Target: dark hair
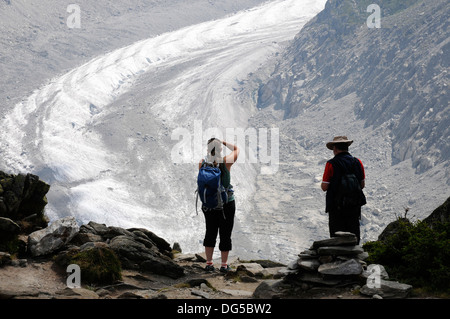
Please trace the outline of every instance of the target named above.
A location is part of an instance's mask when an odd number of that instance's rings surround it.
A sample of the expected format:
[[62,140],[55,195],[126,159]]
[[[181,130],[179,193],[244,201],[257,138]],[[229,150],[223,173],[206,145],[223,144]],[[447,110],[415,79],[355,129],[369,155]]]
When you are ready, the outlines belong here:
[[346,143],[337,143],[333,145],[339,150],[344,151],[348,151],[349,146],[348,143],[344,142]]
[[[215,156],[215,147],[214,147],[210,150],[210,154],[213,156]],[[213,137],[214,138],[209,139],[207,144],[209,145],[211,143],[217,139]]]

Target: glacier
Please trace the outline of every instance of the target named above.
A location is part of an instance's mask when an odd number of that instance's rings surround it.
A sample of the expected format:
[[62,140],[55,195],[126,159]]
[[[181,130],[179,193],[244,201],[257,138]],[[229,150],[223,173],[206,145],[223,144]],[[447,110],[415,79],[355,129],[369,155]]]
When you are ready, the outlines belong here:
[[[208,128],[214,128],[224,135],[227,128],[247,128],[249,118],[257,112],[255,100],[256,90],[244,90],[241,84],[246,82],[249,74],[270,65],[271,61],[311,18],[324,8],[326,0],[278,0],[222,18],[194,25],[159,35],[101,55],[63,75],[54,78],[17,104],[1,119],[0,147],[5,167],[14,172],[32,172],[51,184],[46,213],[52,220],[70,215],[75,216],[80,224],[93,221],[121,227],[144,227],[156,232],[172,242],[179,242],[184,251],[197,252],[203,250],[201,242],[204,233],[203,216],[195,214],[195,191],[196,164],[204,151],[196,141],[203,145],[208,138]],[[285,234],[267,229],[255,235],[252,230],[252,221],[259,218],[252,202],[255,191],[256,179],[260,171],[257,165],[245,161],[232,167],[232,182],[236,189],[237,207],[234,254],[247,258],[264,256],[268,258]],[[175,164],[171,154],[177,140],[172,133],[181,127],[194,132],[194,121],[201,121],[204,135],[194,141],[188,141],[195,151],[191,164]],[[261,234],[266,243],[261,244]]]
[[[53,57],[61,51],[45,47],[52,33],[62,35],[59,44],[92,42],[85,45],[89,59],[73,60],[70,68],[56,76],[42,65],[36,65],[36,74],[52,74],[40,87],[26,95],[27,87],[36,87],[36,76],[26,81],[14,81],[13,66],[7,65],[6,88],[17,88],[21,93],[10,93],[11,110],[1,105],[0,169],[13,173],[34,173],[51,185],[46,212],[51,221],[71,215],[81,224],[93,221],[119,227],[145,227],[172,242],[179,242],[184,252],[196,253],[203,250],[204,216],[195,210],[197,163],[205,154],[207,140],[213,135],[238,144],[244,150],[231,172],[237,203],[232,255],[245,259],[271,259],[287,263],[314,241],[328,238],[328,222],[324,207],[325,194],[319,189],[325,163],[332,155],[324,145],[335,135],[346,135],[355,141],[349,152],[362,159],[366,169],[366,195],[369,203],[363,207],[361,225],[362,242],[375,239],[387,224],[409,209],[408,218],[421,220],[448,197],[448,158],[424,172],[417,173],[411,159],[395,160],[396,151],[409,150],[407,143],[398,150],[390,128],[399,120],[388,111],[378,125],[369,125],[355,113],[356,95],[340,94],[338,98],[330,91],[327,98],[299,112],[298,116],[287,119],[282,109],[261,105],[261,87],[272,89],[280,99],[292,98],[288,87],[302,87],[307,81],[295,79],[302,65],[294,64],[299,50],[316,50],[311,46],[297,48],[299,38],[315,36],[299,30],[325,8],[326,0],[270,0],[261,5],[207,21],[212,13],[216,17],[221,9],[233,10],[235,1],[219,4],[211,1],[204,12],[195,12],[206,3],[199,1],[183,15],[186,5],[173,0],[170,10],[162,15],[187,21],[170,21],[153,29],[153,36],[147,35],[148,29],[136,32],[141,24],[154,24],[163,19],[149,6],[144,16],[137,10],[109,21],[109,27],[96,25],[95,20],[85,22],[85,32],[66,34],[51,24],[44,40],[32,44],[40,50],[48,50]],[[115,40],[107,48],[91,51],[109,35]],[[24,39],[22,51],[26,53],[19,61],[33,65],[34,61],[27,61],[29,43]],[[60,70],[67,57],[63,55],[47,68]],[[119,28],[122,35],[127,33],[140,40],[133,43],[114,34]],[[134,15],[137,21],[125,26],[123,21]],[[314,97],[315,89],[307,86],[307,97]],[[118,2],[116,11],[127,9]],[[241,7],[261,1],[246,1]],[[439,125],[445,125],[449,118],[443,118]],[[22,73],[17,75],[20,80],[28,76]],[[87,35],[94,28],[99,34]],[[51,14],[60,19],[57,9]],[[147,14],[157,20],[148,22]],[[421,49],[410,44],[411,51]],[[283,67],[281,74],[277,67],[280,62]],[[313,67],[309,76],[316,75]]]

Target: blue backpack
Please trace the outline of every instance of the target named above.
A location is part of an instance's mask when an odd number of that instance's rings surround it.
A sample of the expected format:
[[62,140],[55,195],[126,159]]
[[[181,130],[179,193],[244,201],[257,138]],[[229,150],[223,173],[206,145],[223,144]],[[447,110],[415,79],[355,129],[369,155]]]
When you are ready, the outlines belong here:
[[219,167],[205,161],[203,163],[199,171],[197,179],[197,187],[196,194],[197,192],[196,210],[198,215],[197,206],[199,197],[201,199],[203,209],[216,210],[222,210],[224,204],[228,202],[228,198],[227,189],[222,185],[221,178],[221,170]]

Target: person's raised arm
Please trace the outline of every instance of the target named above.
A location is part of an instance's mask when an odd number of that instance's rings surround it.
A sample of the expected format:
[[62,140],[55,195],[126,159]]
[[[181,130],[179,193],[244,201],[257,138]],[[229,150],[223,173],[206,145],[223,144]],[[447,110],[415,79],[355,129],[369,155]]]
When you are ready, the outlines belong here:
[[222,141],[223,145],[224,145],[233,152],[230,153],[230,154],[224,157],[224,163],[226,164],[228,168],[236,162],[240,152],[240,148],[235,145],[225,141]]

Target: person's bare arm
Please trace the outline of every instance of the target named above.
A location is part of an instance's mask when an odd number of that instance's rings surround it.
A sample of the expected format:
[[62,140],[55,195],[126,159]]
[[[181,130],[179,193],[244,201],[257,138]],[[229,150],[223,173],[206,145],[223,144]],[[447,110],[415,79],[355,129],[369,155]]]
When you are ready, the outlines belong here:
[[240,152],[240,148],[235,145],[225,141],[222,141],[223,145],[225,146],[232,151],[230,154],[224,157],[224,162],[226,165],[228,169],[230,169],[232,165],[236,162]]

